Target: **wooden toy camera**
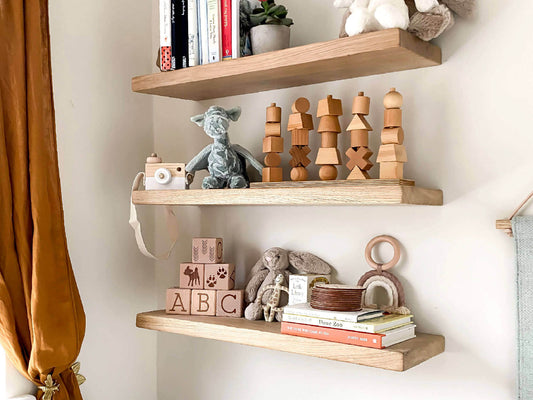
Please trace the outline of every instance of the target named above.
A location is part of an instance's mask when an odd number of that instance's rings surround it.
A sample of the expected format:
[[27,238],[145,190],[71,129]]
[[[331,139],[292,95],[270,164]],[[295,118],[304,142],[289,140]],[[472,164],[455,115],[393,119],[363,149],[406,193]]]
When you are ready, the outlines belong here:
[[183,190],[188,188],[184,163],[163,163],[162,160],[156,153],[152,153],[146,160],[145,169],[145,190]]

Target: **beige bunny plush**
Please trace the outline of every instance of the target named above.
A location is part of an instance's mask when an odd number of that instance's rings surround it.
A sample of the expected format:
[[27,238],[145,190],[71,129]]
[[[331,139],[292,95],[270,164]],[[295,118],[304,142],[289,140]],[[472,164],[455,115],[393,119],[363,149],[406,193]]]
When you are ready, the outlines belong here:
[[[264,291],[262,299],[257,299],[257,295],[261,292],[263,288],[269,285],[273,285],[277,276],[281,273],[285,279],[287,285],[289,281],[289,276],[292,270],[297,273],[314,274],[331,274],[331,266],[320,258],[310,253],[295,251],[290,251],[277,247],[275,247],[267,250],[254,266],[250,273],[250,277],[245,289],[245,301],[248,305],[245,310],[245,318],[249,320],[257,320],[263,318],[263,310],[262,305],[268,301],[272,291],[271,289]],[[283,296],[279,303],[281,308],[286,305],[288,301],[287,296]],[[279,320],[279,316],[275,317]]]

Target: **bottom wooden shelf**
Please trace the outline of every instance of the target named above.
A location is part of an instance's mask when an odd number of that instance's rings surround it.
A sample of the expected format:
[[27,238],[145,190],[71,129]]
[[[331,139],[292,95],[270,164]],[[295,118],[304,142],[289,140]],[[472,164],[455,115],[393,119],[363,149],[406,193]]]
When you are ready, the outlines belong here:
[[268,323],[264,321],[249,321],[245,319],[226,318],[222,317],[188,316],[167,315],[164,310],[160,310],[138,314],[136,323],[137,327],[159,331],[175,333],[190,336],[217,340],[306,355],[396,371],[404,371],[425,361],[443,352],[445,345],[444,336],[418,333],[416,338],[398,344],[385,349],[375,349],[336,343],[281,334],[279,323]]

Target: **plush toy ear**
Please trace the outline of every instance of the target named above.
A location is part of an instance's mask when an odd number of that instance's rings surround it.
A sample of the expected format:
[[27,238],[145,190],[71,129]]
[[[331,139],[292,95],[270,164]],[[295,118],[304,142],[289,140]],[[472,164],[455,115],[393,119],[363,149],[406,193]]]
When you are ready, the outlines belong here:
[[349,8],[352,3],[352,0],[335,0],[334,3],[334,7],[337,8]]
[[229,118],[233,121],[237,121],[239,118],[241,114],[241,108],[239,107],[234,107],[234,108],[227,110],[226,111],[227,114]]
[[204,126],[205,114],[202,114],[191,117],[190,119],[192,122],[197,124],[198,126],[202,127]]
[[300,273],[313,274],[330,274],[332,269],[330,265],[323,260],[316,256],[310,253],[306,252],[301,252],[298,251],[294,252],[289,252],[289,259],[290,265]]

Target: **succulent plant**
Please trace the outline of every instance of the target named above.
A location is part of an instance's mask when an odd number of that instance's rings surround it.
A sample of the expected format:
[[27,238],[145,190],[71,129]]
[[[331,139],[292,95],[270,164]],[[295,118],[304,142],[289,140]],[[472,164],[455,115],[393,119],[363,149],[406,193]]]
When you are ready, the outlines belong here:
[[256,26],[265,24],[278,25],[282,25],[289,26],[293,24],[293,20],[291,18],[287,18],[288,11],[285,6],[281,5],[276,5],[274,0],[261,0],[261,7],[255,8],[250,15],[250,21],[252,26]]

